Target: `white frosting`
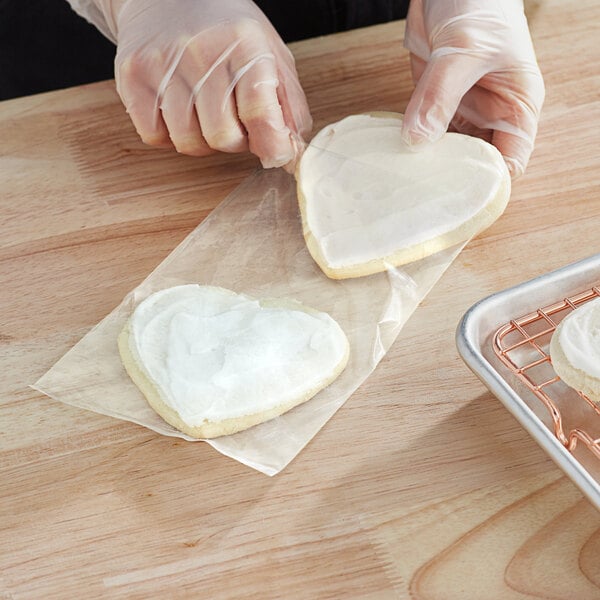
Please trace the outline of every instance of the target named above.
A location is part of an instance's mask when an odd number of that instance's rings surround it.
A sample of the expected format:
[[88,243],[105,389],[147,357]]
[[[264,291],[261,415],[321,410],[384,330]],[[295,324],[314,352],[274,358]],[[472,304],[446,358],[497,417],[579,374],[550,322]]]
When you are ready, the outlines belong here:
[[558,341],[570,365],[575,368],[585,372],[593,377],[600,378],[600,297],[581,305],[567,316],[561,323]]
[[258,301],[222,288],[189,284],[162,290],[145,299],[135,310],[130,321],[130,344],[148,377],[161,392],[163,401],[177,411],[184,422],[192,427],[206,420],[215,421],[258,413],[301,398],[322,384],[342,362],[347,352],[347,340],[339,325],[326,313],[289,308],[265,306]]
[[473,137],[452,133],[444,135],[438,142],[418,151],[413,150],[402,141],[400,133],[402,122],[399,118],[363,115],[355,115],[324,128],[312,141],[301,159],[298,176],[306,204],[306,222],[320,247],[323,257],[331,267],[338,268],[388,256],[402,249],[435,238],[455,229],[483,209],[495,196],[507,172],[502,156],[492,145]]

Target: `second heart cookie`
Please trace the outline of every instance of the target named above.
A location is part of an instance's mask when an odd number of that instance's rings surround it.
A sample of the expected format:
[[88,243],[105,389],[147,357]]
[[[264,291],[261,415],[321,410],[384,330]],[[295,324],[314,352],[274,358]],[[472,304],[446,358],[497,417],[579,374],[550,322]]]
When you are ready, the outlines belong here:
[[310,143],[298,164],[296,175],[304,235],[310,253],[327,276],[336,279],[364,276],[415,261],[469,239],[493,223],[504,211],[510,196],[511,182],[509,173],[502,156],[494,146],[480,139],[456,133],[447,133],[437,142],[418,150],[410,148],[401,139],[402,115],[395,113],[374,113],[348,117],[321,130]]

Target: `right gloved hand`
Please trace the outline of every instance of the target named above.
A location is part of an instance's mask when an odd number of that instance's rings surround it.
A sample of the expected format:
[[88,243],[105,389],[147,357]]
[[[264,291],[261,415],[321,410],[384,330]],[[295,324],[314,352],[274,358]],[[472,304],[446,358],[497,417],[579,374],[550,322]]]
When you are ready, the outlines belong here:
[[117,42],[115,73],[118,92],[142,140],[154,146],[174,146],[181,153],[202,156],[216,151],[241,152],[248,149],[259,157],[264,167],[282,166],[294,162],[303,143],[302,136],[310,131],[312,123],[305,97],[297,76],[293,57],[267,18],[251,0],[91,0],[102,13]]
[[494,144],[503,155],[513,178],[522,175],[534,146],[540,112],[544,99],[544,82],[537,63],[522,0],[411,0],[404,43],[411,53],[411,65],[416,87],[404,114],[403,135],[407,142],[416,146],[439,139],[451,123],[458,132],[480,137]]

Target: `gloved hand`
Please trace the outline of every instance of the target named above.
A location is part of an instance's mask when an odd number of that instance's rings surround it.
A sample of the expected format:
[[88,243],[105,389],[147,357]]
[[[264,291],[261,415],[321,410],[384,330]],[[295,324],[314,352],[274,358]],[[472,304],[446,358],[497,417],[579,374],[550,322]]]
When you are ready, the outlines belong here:
[[414,145],[439,139],[450,125],[459,132],[481,137],[494,144],[503,155],[513,178],[524,172],[534,145],[538,121],[544,98],[544,84],[537,62],[521,0],[411,0],[406,27],[405,45],[411,53],[411,65],[416,86],[405,112],[402,135],[406,141]]
[[[117,90],[142,140],[154,146],[174,146],[180,152],[201,157],[214,151],[240,152],[248,149],[259,157],[264,167],[281,166],[294,161],[304,134],[311,130],[312,122],[304,94],[298,80],[293,57],[267,18],[251,0],[92,0],[93,6],[100,10],[117,42],[115,73]],[[70,0],[75,9],[76,0]]]

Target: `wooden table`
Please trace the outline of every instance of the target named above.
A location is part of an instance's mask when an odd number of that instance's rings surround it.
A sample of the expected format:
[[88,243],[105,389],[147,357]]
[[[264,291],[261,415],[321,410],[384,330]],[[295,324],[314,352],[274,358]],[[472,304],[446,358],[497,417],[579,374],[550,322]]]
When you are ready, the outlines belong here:
[[[526,175],[516,183],[507,213],[464,251],[414,315],[374,374],[283,473],[270,479],[214,452],[209,446],[164,438],[142,427],[63,405],[27,388],[134,287],[257,165],[249,155],[196,159],[144,147],[137,139],[110,82],[0,103],[1,236],[0,241],[0,498],[0,599],[46,598],[337,598],[492,599],[559,598],[583,600],[600,598],[600,516],[463,364],[454,349],[454,328],[467,307],[486,295],[600,251],[600,155],[597,148],[600,123],[600,46],[597,42],[600,6],[596,0],[548,0],[529,5],[532,30],[548,90],[536,151]],[[318,128],[351,112],[404,109],[412,88],[401,22],[294,44],[293,48]]]

